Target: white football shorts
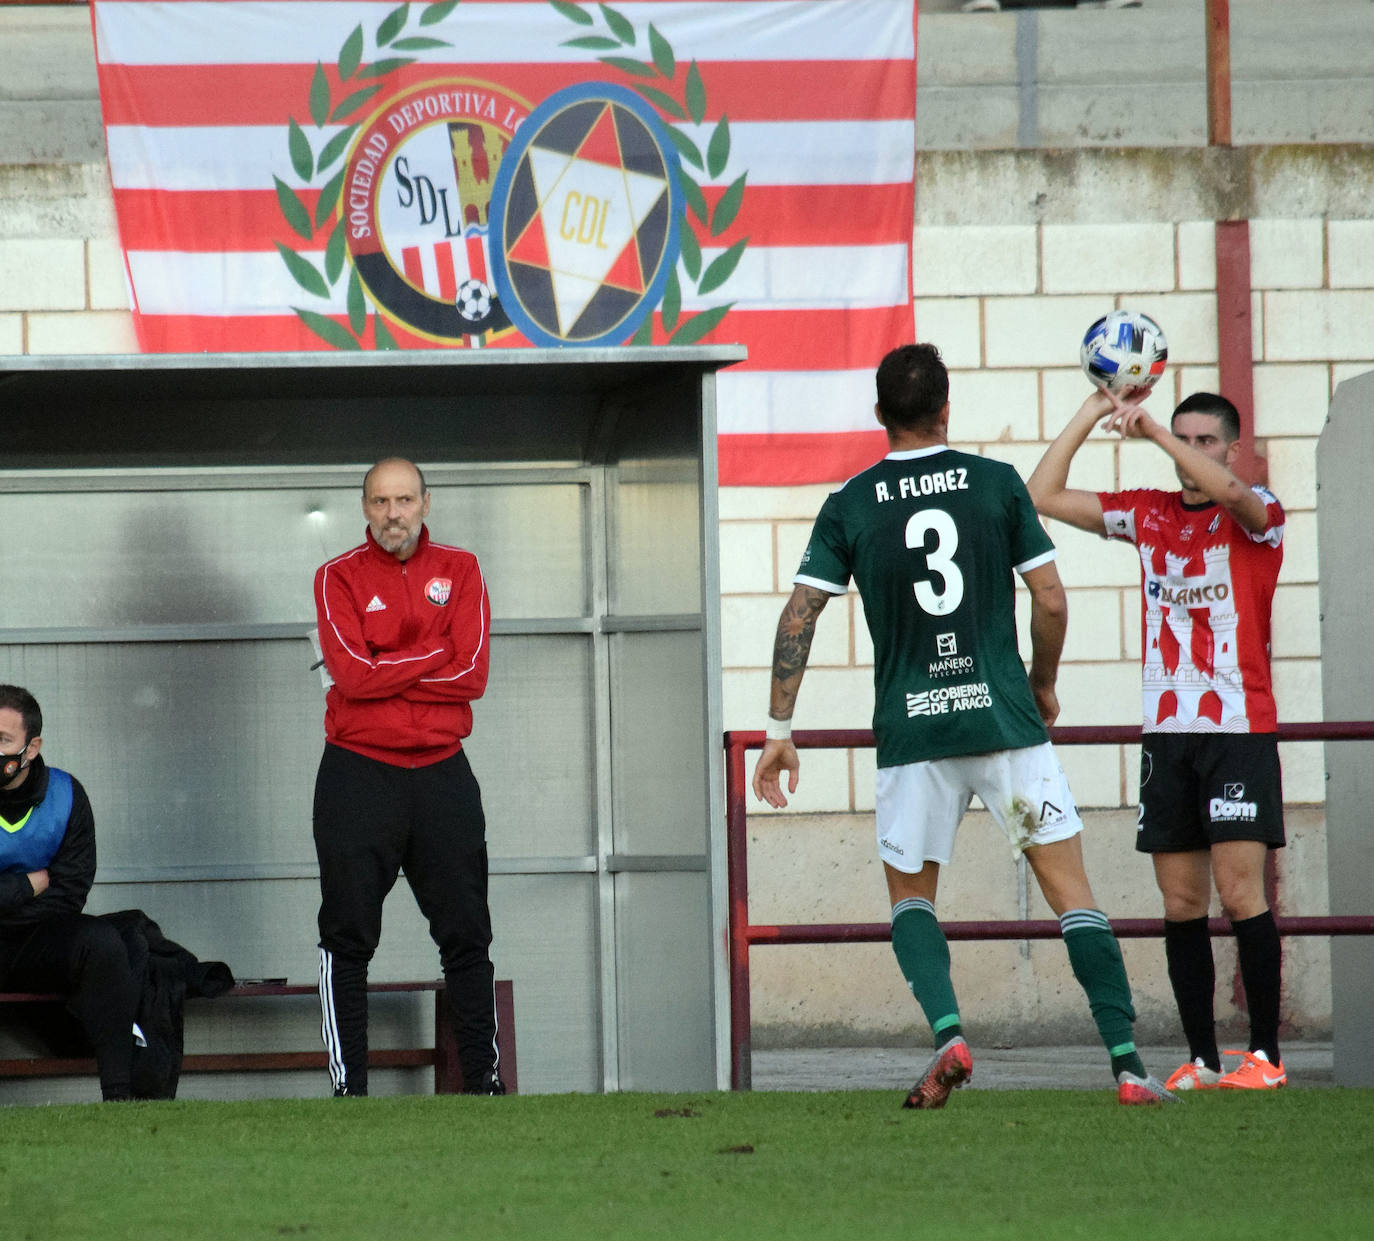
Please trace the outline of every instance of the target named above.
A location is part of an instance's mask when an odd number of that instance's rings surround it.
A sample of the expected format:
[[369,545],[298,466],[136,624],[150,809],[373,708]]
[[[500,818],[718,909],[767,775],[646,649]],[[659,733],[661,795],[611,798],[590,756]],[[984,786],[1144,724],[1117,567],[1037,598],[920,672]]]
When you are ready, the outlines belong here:
[[952,859],[957,828],[976,793],[1005,833],[1016,856],[1029,847],[1071,838],[1082,830],[1082,823],[1065,775],[1050,742],[1038,746],[939,759],[879,769],[876,774],[876,826],[880,859],[896,870],[916,874],[928,859],[945,865]]

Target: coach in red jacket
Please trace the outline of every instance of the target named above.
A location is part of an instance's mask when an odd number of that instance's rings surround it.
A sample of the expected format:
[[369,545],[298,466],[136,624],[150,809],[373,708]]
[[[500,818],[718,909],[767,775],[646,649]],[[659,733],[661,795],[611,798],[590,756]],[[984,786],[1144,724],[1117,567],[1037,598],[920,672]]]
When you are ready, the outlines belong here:
[[419,468],[405,459],[383,459],[363,479],[363,509],[368,525],[365,543],[321,566],[314,583],[319,639],[332,685],[327,692],[326,743],[316,782],[313,819],[322,895],[319,915],[321,1004],[335,1096],[367,1094],[367,966],[379,942],[383,901],[402,868],[438,948],[456,1024],[465,1092],[504,1094],[498,1064],[484,819],[479,788],[461,746],[472,727],[471,702],[483,694],[488,675],[490,608],[478,560],[466,550],[433,542],[424,523],[432,499]]

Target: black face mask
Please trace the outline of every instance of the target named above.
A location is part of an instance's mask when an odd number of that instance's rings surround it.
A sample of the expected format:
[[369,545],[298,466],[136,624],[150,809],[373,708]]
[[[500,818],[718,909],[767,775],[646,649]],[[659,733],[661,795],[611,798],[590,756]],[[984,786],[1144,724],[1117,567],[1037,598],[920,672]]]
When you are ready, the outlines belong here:
[[27,748],[27,742],[18,753],[10,755],[0,754],[0,781],[7,784],[19,775],[30,764],[24,757]]

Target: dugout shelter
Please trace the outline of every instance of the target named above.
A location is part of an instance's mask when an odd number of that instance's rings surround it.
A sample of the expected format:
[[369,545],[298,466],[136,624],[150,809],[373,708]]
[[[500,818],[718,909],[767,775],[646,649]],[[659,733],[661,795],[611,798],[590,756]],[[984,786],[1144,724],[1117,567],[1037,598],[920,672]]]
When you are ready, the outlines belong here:
[[[1374,460],[1374,371],[1343,381],[1336,389],[1317,447],[1319,582],[1323,714],[1331,720],[1368,720],[1374,700],[1374,665],[1370,658],[1370,619],[1374,614],[1374,574],[1370,573],[1368,550],[1361,536],[1366,524],[1370,465]],[[1330,911],[1331,915],[1369,915],[1374,864],[1374,839],[1369,808],[1374,804],[1374,741],[1327,743],[1325,758],[1327,778],[1325,810]],[[1339,1086],[1374,1087],[1374,938],[1363,935],[1331,938],[1331,977],[1334,1079]]]
[[[201,958],[226,960],[240,977],[315,980],[317,885],[310,807],[323,734],[323,689],[308,639],[315,567],[362,540],[361,473],[375,458],[398,453],[420,462],[432,493],[431,532],[478,554],[493,603],[491,676],[467,746],[487,808],[496,976],[513,980],[522,1091],[695,1090],[729,1086],[717,543],[715,371],[745,357],[740,346],[679,348],[0,358],[0,400],[8,433],[0,486],[7,586],[0,640],[0,679],[30,687],[45,710],[45,755],[86,784],[95,812],[101,861],[88,912],[140,907]],[[248,1049],[290,1037],[303,1048],[318,1045],[318,1009],[308,997],[293,1005],[201,1001],[188,1009],[187,1051]],[[437,954],[404,882],[388,901],[371,981],[439,977]],[[323,1094],[327,1081],[313,1073],[250,1078],[183,1078],[182,1095]],[[427,1019],[415,996],[372,1004],[372,1046],[407,1045]],[[5,1083],[5,1099],[82,1097],[82,1083]],[[416,1070],[374,1071],[374,1093],[426,1088]]]

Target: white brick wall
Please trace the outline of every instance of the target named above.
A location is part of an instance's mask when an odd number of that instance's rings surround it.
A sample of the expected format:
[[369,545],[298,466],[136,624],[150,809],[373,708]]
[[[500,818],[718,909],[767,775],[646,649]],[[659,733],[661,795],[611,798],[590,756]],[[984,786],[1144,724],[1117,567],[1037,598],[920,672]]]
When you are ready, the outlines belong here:
[[1316,506],[1316,439],[1304,437],[1298,438],[1273,439],[1267,444],[1268,486],[1281,500],[1287,510],[1314,510]]
[[1330,287],[1368,290],[1374,286],[1374,221],[1367,220],[1349,221],[1332,221],[1328,223],[1328,258]]
[[1215,299],[1211,290],[1205,292],[1181,291],[1166,293],[1147,292],[1123,295],[1119,300],[1122,306],[1141,310],[1155,318],[1164,329],[1169,346],[1169,361],[1175,366],[1201,363],[1214,364],[1218,356]]
[[773,591],[775,583],[773,568],[774,533],[771,523],[760,521],[721,521],[719,534],[720,584],[723,596],[745,593]]
[[1264,294],[1265,333],[1263,357],[1267,361],[1368,361],[1374,353],[1374,290],[1277,290]]
[[1042,291],[1046,294],[1098,293],[1111,298],[1123,288],[1167,292],[1176,288],[1175,228],[1169,223],[1066,225],[1047,224],[1043,229],[1042,254]]
[[1319,597],[1317,585],[1281,585],[1275,591],[1273,610],[1272,649],[1274,658],[1299,659],[1315,659],[1320,656]]
[[[985,356],[988,367],[1031,367],[1077,365],[1080,340],[1090,323],[1114,307],[1110,298],[1095,296],[989,298],[985,300]],[[921,289],[918,276],[918,309]]]
[[918,339],[938,342],[942,357],[948,367],[961,370],[977,368],[981,361],[981,317],[979,300],[975,298],[931,298],[921,299],[915,322]]
[[1038,384],[1036,372],[1029,370],[999,370],[988,369],[958,371],[951,374],[950,387],[951,427],[960,439],[980,441],[1034,441],[1039,439]]
[[1252,289],[1313,289],[1321,287],[1324,267],[1324,239],[1322,222],[1318,220],[1255,220],[1250,227],[1251,279]]
[[917,229],[913,251],[914,283],[921,296],[934,296],[1033,293],[1038,288],[1037,231],[1031,226],[955,226]]
[[1329,366],[1317,363],[1259,364],[1254,369],[1255,435],[1263,440],[1279,436],[1300,436],[1315,439],[1322,429],[1333,389]]
[[28,353],[33,354],[114,354],[139,352],[129,312],[101,311],[79,311],[71,313],[36,313],[28,315]]
[[0,240],[0,311],[82,310],[86,305],[85,246],[79,239],[21,239]]
[[1176,243],[1178,248],[1177,259],[1178,289],[1183,290],[1214,290],[1216,281],[1215,223],[1209,221],[1191,221],[1178,224]]
[[114,240],[92,240],[87,243],[87,260],[89,303],[91,309],[129,311],[131,302],[121,249]]

